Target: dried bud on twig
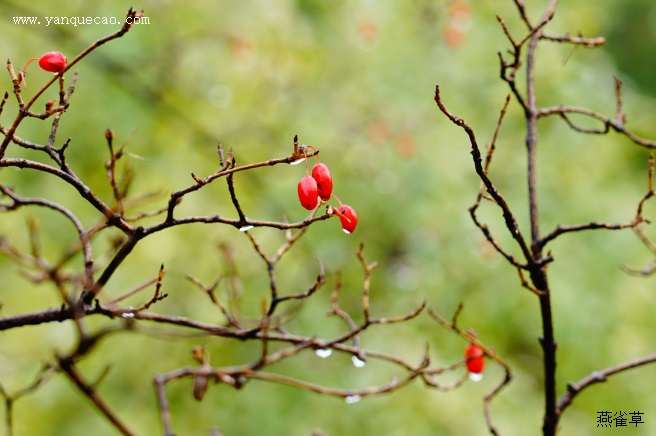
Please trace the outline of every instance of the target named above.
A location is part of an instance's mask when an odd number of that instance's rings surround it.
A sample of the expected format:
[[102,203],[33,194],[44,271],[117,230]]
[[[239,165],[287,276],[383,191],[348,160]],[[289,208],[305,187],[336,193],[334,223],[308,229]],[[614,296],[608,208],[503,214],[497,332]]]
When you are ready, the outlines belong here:
[[193,395],[196,400],[201,401],[203,398],[207,390],[209,381],[207,376],[196,375],[194,378],[193,389]]

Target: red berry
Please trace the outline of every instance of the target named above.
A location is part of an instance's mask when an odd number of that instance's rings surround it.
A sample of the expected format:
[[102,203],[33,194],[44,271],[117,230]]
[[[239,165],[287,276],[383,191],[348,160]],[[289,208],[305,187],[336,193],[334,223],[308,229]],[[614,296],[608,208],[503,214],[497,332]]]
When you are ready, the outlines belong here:
[[313,210],[317,206],[319,201],[317,184],[314,178],[306,174],[301,180],[298,185],[298,193],[299,199],[303,207],[309,210]]
[[467,369],[469,373],[478,374],[482,373],[485,365],[484,354],[482,349],[476,345],[471,343],[467,345],[465,352],[466,363]]
[[353,208],[347,205],[341,205],[337,211],[342,224],[343,231],[348,234],[353,233],[357,225],[357,215]]
[[324,201],[327,201],[331,196],[333,188],[333,183],[331,174],[328,168],[325,164],[321,163],[317,163],[312,170],[312,176],[317,183],[319,197]]
[[67,63],[67,59],[62,53],[58,52],[49,52],[39,58],[39,63],[40,67],[46,71],[57,73],[62,71],[66,67]]

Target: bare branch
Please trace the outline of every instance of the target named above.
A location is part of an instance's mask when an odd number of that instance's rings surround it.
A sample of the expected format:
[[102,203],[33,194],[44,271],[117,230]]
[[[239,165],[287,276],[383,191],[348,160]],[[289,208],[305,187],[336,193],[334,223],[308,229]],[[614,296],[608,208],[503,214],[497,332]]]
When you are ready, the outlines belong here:
[[95,389],[84,380],[77,370],[73,361],[67,357],[60,357],[59,362],[60,368],[65,372],[78,388],[83,393],[91,400],[98,409],[114,426],[121,434],[128,436],[134,434],[123,423],[107,405],[95,391]]
[[469,342],[478,346],[488,358],[494,361],[503,367],[505,374],[503,379],[484,399],[484,411],[488,428],[492,434],[497,435],[500,434],[493,423],[490,406],[491,402],[498,393],[507,385],[512,381],[512,373],[508,364],[499,357],[496,354],[492,349],[487,347],[480,342],[474,333],[462,330],[457,324],[458,318],[464,306],[461,302],[454,314],[451,322],[447,321],[431,308],[428,311],[429,315],[442,326],[453,331]]
[[621,364],[601,370],[592,372],[591,374],[575,383],[568,383],[567,392],[559,399],[557,407],[557,412],[559,416],[569,407],[577,395],[587,388],[597,383],[606,382],[608,378],[613,375],[651,363],[656,362],[656,354],[653,354]]
[[471,152],[476,172],[484,183],[487,191],[501,208],[506,225],[509,231],[520,247],[528,263],[532,261],[532,255],[518,227],[517,222],[509,206],[503,197],[497,190],[485,172],[482,163],[481,153],[473,131],[469,125],[465,123],[462,119],[451,114],[442,103],[439,91],[439,86],[436,86],[435,100],[440,110],[455,124],[463,129],[469,137],[471,148]]

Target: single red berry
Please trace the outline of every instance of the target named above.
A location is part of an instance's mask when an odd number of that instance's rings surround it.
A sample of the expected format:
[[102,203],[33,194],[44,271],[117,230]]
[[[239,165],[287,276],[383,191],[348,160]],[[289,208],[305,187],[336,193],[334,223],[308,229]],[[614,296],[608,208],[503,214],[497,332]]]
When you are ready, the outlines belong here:
[[319,200],[317,184],[314,178],[306,174],[301,180],[298,185],[298,193],[299,199],[303,207],[309,210],[313,210],[318,204]]
[[319,197],[324,201],[327,201],[331,196],[333,188],[333,183],[331,174],[328,168],[325,164],[321,163],[317,163],[312,170],[312,176],[317,183]]
[[480,375],[483,371],[485,364],[484,353],[482,349],[476,345],[471,343],[467,345],[465,352],[466,363],[467,369],[470,374]]
[[67,59],[62,53],[58,52],[48,52],[39,58],[39,66],[46,71],[57,73],[61,72],[65,68],[67,64]]
[[354,209],[347,205],[341,205],[337,210],[338,215],[341,221],[343,230],[345,233],[350,234],[354,231],[357,225],[357,215]]

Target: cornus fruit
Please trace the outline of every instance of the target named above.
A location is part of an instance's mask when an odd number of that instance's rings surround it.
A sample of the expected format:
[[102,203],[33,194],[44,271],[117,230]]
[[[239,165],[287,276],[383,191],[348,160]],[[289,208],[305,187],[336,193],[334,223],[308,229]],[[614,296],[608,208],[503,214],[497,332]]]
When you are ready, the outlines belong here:
[[317,163],[312,170],[312,178],[316,181],[318,190],[318,195],[323,201],[327,201],[331,196],[333,188],[333,183],[331,174],[328,168],[325,164],[321,163]]
[[298,196],[302,206],[308,210],[312,210],[317,207],[319,201],[319,197],[317,183],[314,178],[306,174],[301,180],[298,185]]
[[347,205],[342,205],[337,209],[337,213],[340,219],[342,226],[344,232],[348,234],[352,234],[357,225],[357,215],[354,209]]
[[59,73],[66,67],[67,63],[67,59],[62,53],[58,52],[48,52],[39,58],[39,65],[43,70],[55,73]]
[[341,222],[343,231],[347,234],[351,233],[356,229],[358,217],[355,211],[352,207],[345,205],[332,193],[333,189],[333,181],[331,173],[327,166],[319,161],[318,156],[316,157],[317,161],[310,174],[307,155],[307,148],[314,150],[315,157],[319,151],[309,145],[303,145],[300,150],[304,155],[304,159],[306,167],[306,174],[301,180],[298,185],[298,196],[302,206],[308,210],[314,210],[320,202],[327,202],[331,197],[335,197],[340,206],[336,208],[329,205],[327,209],[329,215],[338,215]]
[[26,89],[27,87],[25,80],[26,74],[26,70],[29,64],[34,61],[38,60],[40,66],[43,70],[55,73],[59,73],[65,69],[67,64],[67,59],[62,53],[58,52],[47,52],[39,58],[33,58],[28,61],[25,65],[23,69],[19,73],[19,77]]
[[483,377],[482,373],[485,365],[484,354],[481,348],[474,344],[470,343],[467,346],[465,350],[466,366],[469,373],[469,377],[474,381],[480,381]]
[[67,64],[67,59],[62,53],[58,52],[47,52],[39,58],[33,58],[29,60],[21,71],[24,75],[26,69],[31,62],[38,60],[39,65],[43,70],[55,73],[58,73],[64,70]]

